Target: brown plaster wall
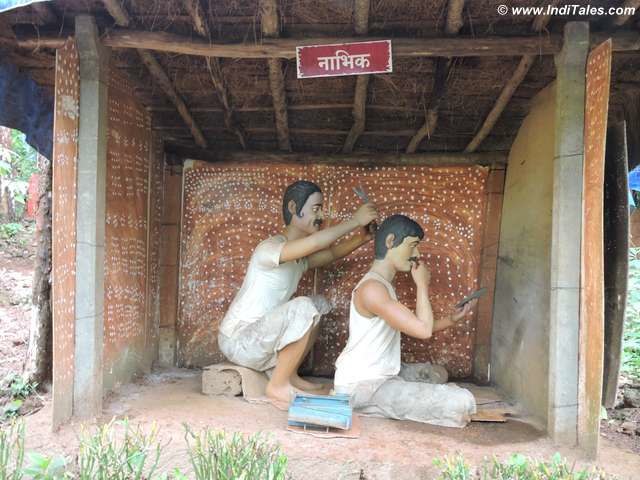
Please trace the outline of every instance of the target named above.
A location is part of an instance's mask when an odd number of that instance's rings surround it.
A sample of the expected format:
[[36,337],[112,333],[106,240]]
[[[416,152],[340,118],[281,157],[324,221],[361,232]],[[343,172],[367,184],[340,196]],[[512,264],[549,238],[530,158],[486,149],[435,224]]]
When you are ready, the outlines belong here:
[[[300,178],[316,181],[324,191],[326,212],[331,223],[345,219],[359,203],[351,188],[362,183],[384,217],[394,213],[404,213],[416,219],[424,227],[426,235],[422,252],[432,272],[431,299],[436,315],[447,312],[455,302],[478,287],[487,196],[486,185],[488,169],[480,167],[365,167],[277,164],[258,165],[236,164],[211,165],[191,161],[185,168],[184,180],[180,275],[179,314],[177,328],[179,365],[200,366],[222,360],[216,340],[219,323],[243,279],[248,260],[258,242],[282,230],[281,195],[287,185]],[[314,354],[312,373],[323,375],[332,375],[335,361],[347,340],[349,298],[353,287],[370,265],[373,257],[373,244],[369,244],[328,268],[318,272],[315,282],[311,271],[303,280],[297,294],[310,294],[315,290],[329,299],[335,308],[325,319]],[[471,376],[476,318],[471,318],[457,327],[438,333],[429,341],[403,338],[403,360],[409,362],[433,361],[445,366],[454,377]],[[414,308],[415,294],[411,280],[405,275],[399,275],[397,286],[399,299]]]
[[149,114],[135,98],[133,88],[128,79],[115,70],[111,68],[109,83],[106,195],[104,337],[104,387],[106,391],[121,383],[129,381],[134,374],[149,369],[151,344],[148,305],[149,294],[148,273],[149,250],[148,246],[150,165],[155,153],[152,142]]
[[52,301],[53,323],[53,423],[54,429],[72,415],[74,374],[75,327],[76,239],[76,199],[80,87],[79,82],[79,61],[77,49],[73,39],[68,39],[63,48],[56,50],[56,73],[53,142],[52,221]]
[[548,340],[550,293],[550,268],[552,212],[554,138],[555,91],[553,85],[540,92],[533,100],[531,109],[520,128],[509,155],[504,191],[493,319],[491,363],[491,379],[505,394],[519,402],[542,425],[546,424],[548,387]]
[[580,446],[593,454],[597,455],[602,397],[604,342],[604,217],[603,211],[605,150],[611,69],[611,39],[591,51],[588,57],[585,106],[585,148],[583,202],[581,286],[579,387],[578,396],[578,441]]

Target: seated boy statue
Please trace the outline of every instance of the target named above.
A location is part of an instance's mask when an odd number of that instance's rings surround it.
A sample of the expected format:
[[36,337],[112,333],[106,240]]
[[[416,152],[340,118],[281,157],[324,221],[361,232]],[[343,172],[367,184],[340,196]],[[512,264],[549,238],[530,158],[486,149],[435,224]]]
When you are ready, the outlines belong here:
[[[470,312],[473,301],[454,313],[435,320],[429,300],[429,271],[419,258],[418,244],[424,236],[423,229],[413,220],[403,215],[393,215],[382,222],[375,235],[375,259],[371,267],[354,289],[350,303],[349,334],[347,345],[336,361],[335,393],[351,394],[352,407],[367,414],[397,419],[403,419],[443,426],[464,427],[476,411],[475,399],[469,391],[452,384],[436,384],[416,381],[415,368],[407,370],[410,375],[404,375],[405,369],[401,369],[401,332],[414,338],[427,339],[435,332],[452,326]],[[392,281],[398,271],[410,272],[416,285],[416,313],[398,301]],[[424,364],[427,372],[430,365]]]
[[[266,239],[257,246],[252,255],[242,284],[220,325],[218,341],[221,352],[233,363],[260,371],[273,370],[266,388],[266,396],[276,402],[288,403],[295,389],[327,394],[328,388],[301,379],[297,374],[298,368],[316,339],[321,316],[329,312],[329,305],[325,298],[300,296],[292,299],[303,273],[309,268],[321,267],[350,253],[372,238],[365,226],[377,218],[376,207],[370,203],[363,205],[349,219],[323,230],[323,196],[319,187],[309,181],[296,181],[285,190],[282,208],[285,226],[282,233]],[[350,238],[336,244],[338,239],[358,229],[361,230]]]

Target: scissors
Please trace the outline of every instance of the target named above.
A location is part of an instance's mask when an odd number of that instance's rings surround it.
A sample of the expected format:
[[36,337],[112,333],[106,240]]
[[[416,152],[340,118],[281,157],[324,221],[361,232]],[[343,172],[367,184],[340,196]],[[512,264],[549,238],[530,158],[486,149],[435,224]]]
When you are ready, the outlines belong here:
[[[365,204],[370,202],[368,195],[360,183],[357,187],[353,187],[353,191]],[[366,226],[368,230],[373,236],[377,230],[377,224],[375,220],[371,222]]]
[[353,187],[353,190],[356,195],[365,203],[369,203],[369,198],[361,184],[359,184],[358,187]]

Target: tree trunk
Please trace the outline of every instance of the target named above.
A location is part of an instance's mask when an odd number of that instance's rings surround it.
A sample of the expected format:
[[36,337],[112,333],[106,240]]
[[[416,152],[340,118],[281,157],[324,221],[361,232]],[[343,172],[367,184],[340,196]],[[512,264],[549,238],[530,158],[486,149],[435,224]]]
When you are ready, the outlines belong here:
[[36,382],[40,384],[51,378],[52,364],[52,321],[51,298],[51,246],[52,242],[51,219],[51,178],[52,173],[51,162],[39,155],[40,172],[38,208],[36,215],[36,234],[37,250],[33,280],[30,333],[28,350],[23,372],[23,377],[30,382]]

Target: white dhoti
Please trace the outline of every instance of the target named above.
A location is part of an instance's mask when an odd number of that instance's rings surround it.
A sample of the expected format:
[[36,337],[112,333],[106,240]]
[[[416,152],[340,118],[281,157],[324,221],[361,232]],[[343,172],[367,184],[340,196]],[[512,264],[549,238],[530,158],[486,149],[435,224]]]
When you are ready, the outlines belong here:
[[330,311],[330,304],[324,297],[318,296],[309,297],[301,296],[284,303],[265,315],[260,319],[239,329],[233,337],[228,337],[220,333],[218,339],[219,347],[227,359],[233,363],[259,371],[265,371],[275,366],[278,352],[288,345],[300,339],[311,329],[318,325],[322,316]]
[[[470,420],[472,415],[476,413],[476,404],[474,396],[471,392],[452,383],[440,384],[426,383],[422,381],[407,381],[403,376],[402,369],[399,375],[387,379],[360,383],[353,389],[351,401],[353,408],[366,415],[377,416],[401,420],[408,420],[440,426],[463,428]],[[335,390],[340,393],[339,389]]]

